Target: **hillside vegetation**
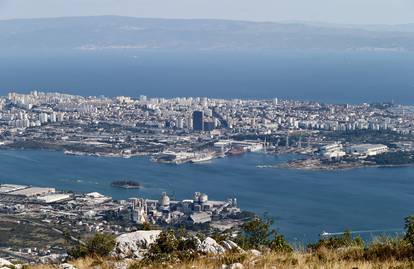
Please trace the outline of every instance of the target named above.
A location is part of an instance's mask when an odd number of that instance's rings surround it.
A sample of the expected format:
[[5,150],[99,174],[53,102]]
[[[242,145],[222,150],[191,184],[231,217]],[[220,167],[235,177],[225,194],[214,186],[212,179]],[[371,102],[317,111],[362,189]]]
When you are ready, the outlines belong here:
[[[155,242],[151,244],[142,259],[121,259],[111,255],[111,250],[115,244],[113,237],[109,235],[96,235],[83,246],[77,247],[83,251],[71,252],[73,259],[68,261],[72,268],[84,269],[91,268],[117,268],[121,269],[162,268],[224,268],[234,269],[241,268],[359,268],[386,268],[393,269],[414,268],[414,216],[405,218],[405,235],[398,237],[379,237],[367,244],[359,237],[354,237],[347,231],[343,235],[321,238],[318,242],[299,249],[293,249],[283,237],[271,228],[271,221],[255,219],[243,225],[241,233],[235,238],[231,238],[237,243],[237,247],[222,253],[207,253],[200,251],[199,242],[201,235],[193,235],[184,230],[168,230],[161,232]],[[32,269],[71,268],[60,265],[34,265],[25,267]],[[218,233],[213,236],[215,242],[223,242],[229,238],[230,233]]]

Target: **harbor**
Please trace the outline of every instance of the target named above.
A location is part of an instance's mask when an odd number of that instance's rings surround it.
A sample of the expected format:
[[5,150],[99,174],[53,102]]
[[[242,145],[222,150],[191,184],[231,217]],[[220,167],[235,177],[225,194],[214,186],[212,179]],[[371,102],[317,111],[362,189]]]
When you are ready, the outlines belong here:
[[208,162],[214,159],[241,155],[245,153],[252,152],[261,152],[265,150],[265,143],[261,141],[253,141],[245,140],[241,141],[229,140],[220,140],[214,143],[213,147],[205,150],[196,152],[186,151],[180,151],[178,152],[170,150],[155,154],[151,158],[152,161],[160,163],[174,164],[178,165],[188,163],[194,163],[192,164]]
[[[384,169],[373,167],[366,167],[359,169],[323,171],[288,169],[284,168],[260,169],[257,165],[270,165],[281,164],[298,158],[296,154],[277,155],[258,153],[248,153],[241,155],[211,160],[200,165],[188,163],[180,165],[165,165],[152,162],[149,157],[121,158],[98,158],[90,156],[73,156],[54,151],[9,150],[0,152],[1,169],[0,182],[54,188],[58,190],[86,193],[95,192],[120,200],[132,197],[144,197],[157,201],[162,192],[167,192],[172,201],[176,197],[192,197],[195,191],[207,193],[212,200],[225,200],[230,197],[237,197],[239,208],[261,215],[265,213],[275,219],[275,227],[291,241],[306,242],[317,240],[321,231],[368,230],[380,230],[386,228],[403,228],[403,218],[410,214],[414,190],[410,187],[414,177],[414,167],[397,167],[390,169]],[[111,188],[111,182],[121,179],[137,181],[143,186],[139,189]],[[385,216],[379,220],[375,217],[379,215]],[[372,234],[364,234],[369,238]]]

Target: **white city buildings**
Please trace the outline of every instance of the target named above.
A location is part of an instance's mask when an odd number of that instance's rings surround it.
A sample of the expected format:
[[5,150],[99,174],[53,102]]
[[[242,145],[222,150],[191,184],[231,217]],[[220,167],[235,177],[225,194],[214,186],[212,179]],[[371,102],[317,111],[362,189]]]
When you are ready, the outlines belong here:
[[379,144],[359,144],[357,145],[353,145],[347,148],[347,152],[352,155],[367,156],[373,156],[388,152],[389,148],[385,145]]

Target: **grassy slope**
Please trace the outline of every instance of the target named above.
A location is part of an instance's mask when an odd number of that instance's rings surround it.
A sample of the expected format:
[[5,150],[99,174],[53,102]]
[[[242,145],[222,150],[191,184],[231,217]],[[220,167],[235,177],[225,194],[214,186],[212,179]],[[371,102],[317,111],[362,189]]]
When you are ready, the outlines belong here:
[[[279,254],[271,253],[263,255],[259,257],[247,256],[242,263],[245,269],[256,268],[270,269],[277,268],[309,268],[330,269],[335,268],[340,269],[344,268],[348,269],[355,268],[361,269],[376,268],[386,268],[393,269],[414,268],[414,261],[397,261],[393,259],[388,259],[384,261],[347,260],[339,258],[336,252],[328,251],[321,253],[309,254],[297,252],[290,254]],[[130,269],[147,268],[159,269],[163,268],[186,269],[202,268],[209,269],[218,269],[227,261],[231,261],[232,257],[217,258],[213,257],[205,257],[192,262],[170,265],[171,266],[161,265],[154,265],[146,267],[135,266]],[[106,269],[111,269],[116,267],[114,265],[115,261],[86,258],[70,262],[79,269],[99,268]],[[39,265],[30,267],[30,269],[48,269],[57,268],[52,265]]]

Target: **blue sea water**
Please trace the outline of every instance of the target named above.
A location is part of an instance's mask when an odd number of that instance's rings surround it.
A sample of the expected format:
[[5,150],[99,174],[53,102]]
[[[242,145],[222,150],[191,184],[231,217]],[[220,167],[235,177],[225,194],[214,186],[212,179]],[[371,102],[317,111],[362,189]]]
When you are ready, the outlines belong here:
[[393,101],[406,104],[414,104],[414,53],[356,52],[335,53],[331,52],[276,52],[244,51],[232,52],[204,51],[140,51],[132,50],[118,51],[105,50],[99,51],[55,52],[0,52],[0,96],[11,90],[26,92],[35,89],[73,93],[83,95],[105,95],[110,96],[119,95],[138,96],[142,94],[155,97],[190,96],[199,96],[233,98],[284,98],[339,103],[355,103],[385,101]]
[[[357,231],[364,230],[394,230],[403,229],[404,217],[413,214],[414,196],[414,167],[386,168],[368,168],[340,171],[307,171],[267,168],[256,168],[261,164],[273,164],[285,161],[293,156],[278,156],[251,153],[241,156],[218,159],[202,164],[169,165],[154,163],[143,156],[129,159],[113,158],[102,158],[83,156],[68,156],[61,152],[45,151],[0,151],[0,182],[55,187],[59,189],[86,192],[98,191],[117,199],[124,199],[132,197],[158,198],[161,192],[165,191],[179,199],[191,198],[195,190],[207,193],[211,199],[225,199],[231,197],[237,197],[241,208],[260,214],[267,212],[276,222],[276,226],[290,241],[305,242],[316,240],[321,231],[336,232],[349,229]],[[109,183],[121,179],[138,180],[144,187],[139,190],[128,190],[112,188]],[[379,233],[363,234],[368,239]]]

